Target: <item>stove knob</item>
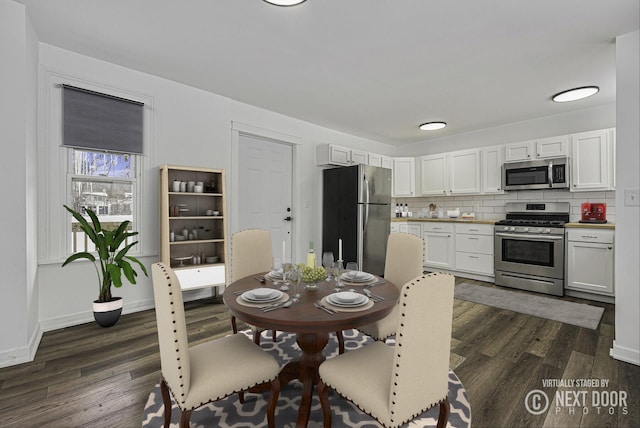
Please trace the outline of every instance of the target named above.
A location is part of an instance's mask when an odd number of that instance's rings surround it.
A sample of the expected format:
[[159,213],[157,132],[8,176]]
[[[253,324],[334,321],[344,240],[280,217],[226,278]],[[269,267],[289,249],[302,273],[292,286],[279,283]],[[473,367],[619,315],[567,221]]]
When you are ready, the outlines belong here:
[[510,231],[514,231],[517,229],[514,227],[510,227]]
[[509,231],[510,227],[509,229],[509,226],[504,226],[503,230],[505,231]]
[[541,231],[543,233],[547,233],[547,234],[551,232],[550,228],[546,228]]
[[529,232],[529,228],[528,227],[524,227],[526,228],[523,228],[523,232]]

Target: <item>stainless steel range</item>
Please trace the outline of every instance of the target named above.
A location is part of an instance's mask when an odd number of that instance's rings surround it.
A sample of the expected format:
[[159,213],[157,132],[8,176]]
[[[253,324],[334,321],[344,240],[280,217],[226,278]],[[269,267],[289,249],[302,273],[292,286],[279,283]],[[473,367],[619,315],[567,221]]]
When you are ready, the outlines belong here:
[[554,202],[552,203],[506,203],[507,212],[506,219],[496,222],[494,243],[495,271],[495,283],[498,285],[560,296],[564,295],[565,245],[564,224],[569,221],[569,202]]

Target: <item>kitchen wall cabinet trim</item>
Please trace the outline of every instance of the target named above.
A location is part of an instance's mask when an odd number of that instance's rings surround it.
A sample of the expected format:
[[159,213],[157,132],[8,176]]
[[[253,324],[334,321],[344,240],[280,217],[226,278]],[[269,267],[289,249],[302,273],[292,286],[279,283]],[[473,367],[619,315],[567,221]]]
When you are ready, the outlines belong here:
[[[205,168],[161,165],[160,173],[160,260],[173,268],[180,281],[183,290],[207,287],[216,287],[225,286],[227,277],[226,230],[225,176],[224,170]],[[199,193],[193,192],[173,191],[173,180],[185,181],[204,182],[203,192]],[[191,235],[182,240],[177,240],[175,236],[182,235],[184,229]],[[218,257],[215,263],[206,263],[206,257]],[[180,207],[190,211],[179,211]],[[200,257],[199,263],[194,256]],[[217,215],[208,215],[215,211]],[[173,241],[171,237],[172,231],[174,236]]]

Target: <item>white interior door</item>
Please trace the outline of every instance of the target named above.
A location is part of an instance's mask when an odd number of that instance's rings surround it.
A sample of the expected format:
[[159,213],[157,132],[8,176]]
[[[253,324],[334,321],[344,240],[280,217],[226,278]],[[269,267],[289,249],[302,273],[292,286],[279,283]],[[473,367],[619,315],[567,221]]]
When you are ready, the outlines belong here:
[[238,177],[238,230],[257,228],[271,231],[273,256],[280,262],[282,257],[282,242],[285,242],[287,259],[291,257],[292,242],[291,235],[293,214],[292,209],[292,145],[246,135],[240,133],[239,140]]

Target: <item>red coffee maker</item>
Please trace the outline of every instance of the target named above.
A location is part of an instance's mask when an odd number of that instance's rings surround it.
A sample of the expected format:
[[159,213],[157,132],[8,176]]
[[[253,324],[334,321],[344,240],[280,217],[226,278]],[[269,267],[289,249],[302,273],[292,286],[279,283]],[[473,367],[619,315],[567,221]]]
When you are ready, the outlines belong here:
[[581,218],[580,223],[606,223],[606,203],[592,203],[586,202],[581,204]]

